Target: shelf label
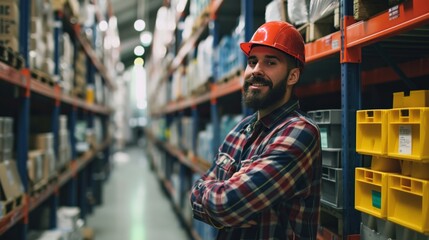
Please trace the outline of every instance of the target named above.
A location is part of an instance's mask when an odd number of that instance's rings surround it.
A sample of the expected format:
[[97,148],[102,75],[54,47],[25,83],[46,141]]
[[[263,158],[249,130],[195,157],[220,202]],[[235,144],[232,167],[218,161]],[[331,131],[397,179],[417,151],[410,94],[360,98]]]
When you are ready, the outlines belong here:
[[376,208],[381,209],[381,192],[373,190],[372,193],[372,206]]
[[321,142],[321,147],[324,148],[328,148],[328,136],[327,129],[325,128],[320,128]]
[[401,125],[403,126],[399,126],[399,153],[404,154],[411,154],[412,150],[412,129],[410,125]]
[[331,44],[331,48],[334,49],[340,48],[339,47],[339,41],[337,40],[333,40]]
[[397,5],[395,6],[394,6],[390,8],[389,7],[388,13],[389,11],[389,20],[393,20],[399,17],[400,13],[399,15],[399,6]]

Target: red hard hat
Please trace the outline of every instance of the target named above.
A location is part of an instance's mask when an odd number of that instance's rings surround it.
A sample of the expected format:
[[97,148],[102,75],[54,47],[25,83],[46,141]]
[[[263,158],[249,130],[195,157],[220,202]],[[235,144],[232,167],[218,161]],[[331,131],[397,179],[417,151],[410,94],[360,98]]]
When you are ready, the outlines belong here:
[[294,26],[286,22],[280,21],[271,21],[273,22],[268,22],[260,26],[256,31],[249,42],[241,43],[240,46],[243,52],[248,56],[252,47],[254,44],[267,46],[275,48],[286,53],[299,60],[303,65],[305,62],[305,44],[303,39],[301,35]]

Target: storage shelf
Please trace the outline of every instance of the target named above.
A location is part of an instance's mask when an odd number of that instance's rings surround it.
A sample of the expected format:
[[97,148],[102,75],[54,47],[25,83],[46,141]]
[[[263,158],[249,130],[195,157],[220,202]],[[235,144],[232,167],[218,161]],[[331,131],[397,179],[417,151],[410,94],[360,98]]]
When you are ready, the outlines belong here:
[[72,160],[68,168],[65,172],[58,176],[58,179],[48,184],[43,191],[34,195],[35,196],[30,196],[25,199],[26,195],[23,196],[23,204],[19,207],[13,210],[8,214],[0,218],[0,236],[21,220],[24,216],[24,209],[28,208],[29,212],[35,209],[56,191],[74,176],[82,169],[95,157],[97,153],[103,150],[111,144],[112,140],[111,138],[107,138],[97,149],[86,152],[82,157]]
[[75,34],[78,40],[82,46],[87,55],[91,60],[93,64],[96,68],[105,81],[110,90],[115,90],[116,86],[113,81],[111,77],[108,73],[102,62],[100,60],[88,41],[88,40],[81,35],[81,30],[79,25],[74,25],[73,28],[75,32]]
[[399,14],[394,17],[387,11],[377,15],[367,21],[359,21],[347,27],[346,43],[348,48],[358,46],[364,46],[381,40],[391,36],[399,34],[403,32],[417,27],[429,22],[429,5],[426,0],[410,0],[398,5]]
[[180,162],[188,167],[195,172],[202,174],[203,174],[209,169],[210,165],[209,162],[197,157],[192,157],[192,159],[188,158],[185,153],[176,147],[170,144],[160,140],[156,139],[156,138],[150,130],[146,129],[145,128],[145,132],[149,140],[151,141],[162,148],[170,154],[176,157]]
[[[397,17],[392,17],[388,10],[366,21],[359,21],[348,26],[345,32],[346,35],[345,40],[347,48],[349,48],[368,45],[417,27],[429,22],[429,6],[425,0],[412,0],[398,5],[398,9],[399,13]],[[341,33],[338,31],[323,37],[305,45],[306,62],[309,63],[331,56],[336,53],[340,52],[341,44]]]
[[0,62],[0,81],[4,81],[16,86],[23,88],[27,88],[28,83],[31,91],[31,92],[39,94],[55,100],[60,100],[65,103],[78,107],[85,110],[90,111],[95,113],[108,115],[113,111],[108,107],[97,104],[88,104],[85,100],[77,98],[61,92],[60,88],[50,86],[37,80],[32,79],[28,82],[25,76],[19,71],[9,66],[4,63]]
[[[234,92],[240,91],[242,86],[242,77],[238,76],[226,83],[216,85],[215,89],[202,95],[168,103],[165,108],[161,108],[158,112],[152,112],[152,115],[161,115],[175,112],[198,105],[207,101],[225,96]],[[297,96],[302,97],[314,96],[316,94],[321,94],[339,92],[341,89],[341,83],[340,79],[332,79],[325,81],[320,81],[316,83],[310,83],[305,85],[297,86],[295,91],[296,91]],[[395,81],[399,80],[399,77],[391,67],[384,67],[361,72],[362,85],[367,86]],[[429,75],[429,68],[425,67],[429,65],[429,58],[426,58],[398,64],[399,68],[404,72],[404,74],[411,78],[419,77]]]

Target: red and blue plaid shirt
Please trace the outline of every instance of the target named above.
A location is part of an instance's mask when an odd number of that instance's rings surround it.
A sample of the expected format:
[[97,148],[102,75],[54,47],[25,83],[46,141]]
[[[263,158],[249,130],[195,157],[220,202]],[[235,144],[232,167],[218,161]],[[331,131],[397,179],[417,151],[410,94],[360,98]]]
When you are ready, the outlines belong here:
[[317,125],[305,115],[299,111],[299,104],[297,100],[293,99],[287,103],[261,119],[257,121],[257,113],[244,119],[229,133],[220,148],[209,171],[197,181],[192,188],[191,201],[194,217],[219,229],[217,239],[229,239],[233,240],[258,239],[316,239],[318,223],[320,202],[320,187],[322,167],[321,160],[320,134]]

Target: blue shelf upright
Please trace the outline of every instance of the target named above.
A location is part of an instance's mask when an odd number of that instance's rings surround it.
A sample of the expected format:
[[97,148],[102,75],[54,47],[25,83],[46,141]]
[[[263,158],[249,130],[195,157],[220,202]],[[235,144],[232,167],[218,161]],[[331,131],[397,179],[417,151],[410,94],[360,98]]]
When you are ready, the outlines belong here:
[[[18,119],[17,153],[17,161],[18,169],[23,185],[25,192],[28,193],[27,163],[28,151],[29,129],[30,107],[30,80],[31,82],[30,71],[28,70],[29,64],[29,30],[31,14],[31,0],[19,0],[19,23],[19,52],[24,60],[24,65],[26,69],[22,70],[23,76],[26,78],[27,86],[23,95],[20,101],[20,107]],[[24,217],[22,223],[17,225],[17,240],[25,240],[27,236],[29,217],[29,213],[28,208],[24,208]],[[29,195],[25,193],[24,198],[29,199]]]
[[[242,9],[242,13],[241,13],[244,17],[245,21],[244,34],[245,39],[243,40],[246,42],[250,41],[253,35],[254,31],[254,13],[254,0],[241,0]],[[254,113],[253,109],[249,108],[242,101],[242,113],[244,117],[250,115]],[[243,67],[243,69],[245,69],[247,65],[247,58],[244,58]]]
[[361,165],[359,156],[356,152],[356,111],[361,108],[361,83],[360,74],[361,52],[360,46],[348,50],[346,40],[347,38],[347,26],[354,21],[353,16],[353,0],[341,0],[342,20],[340,29],[341,33],[341,86],[342,132],[342,151],[343,181],[343,192],[342,190],[344,204],[343,215],[343,239],[347,239],[348,236],[360,233],[360,214],[354,207],[354,202],[355,168]]

